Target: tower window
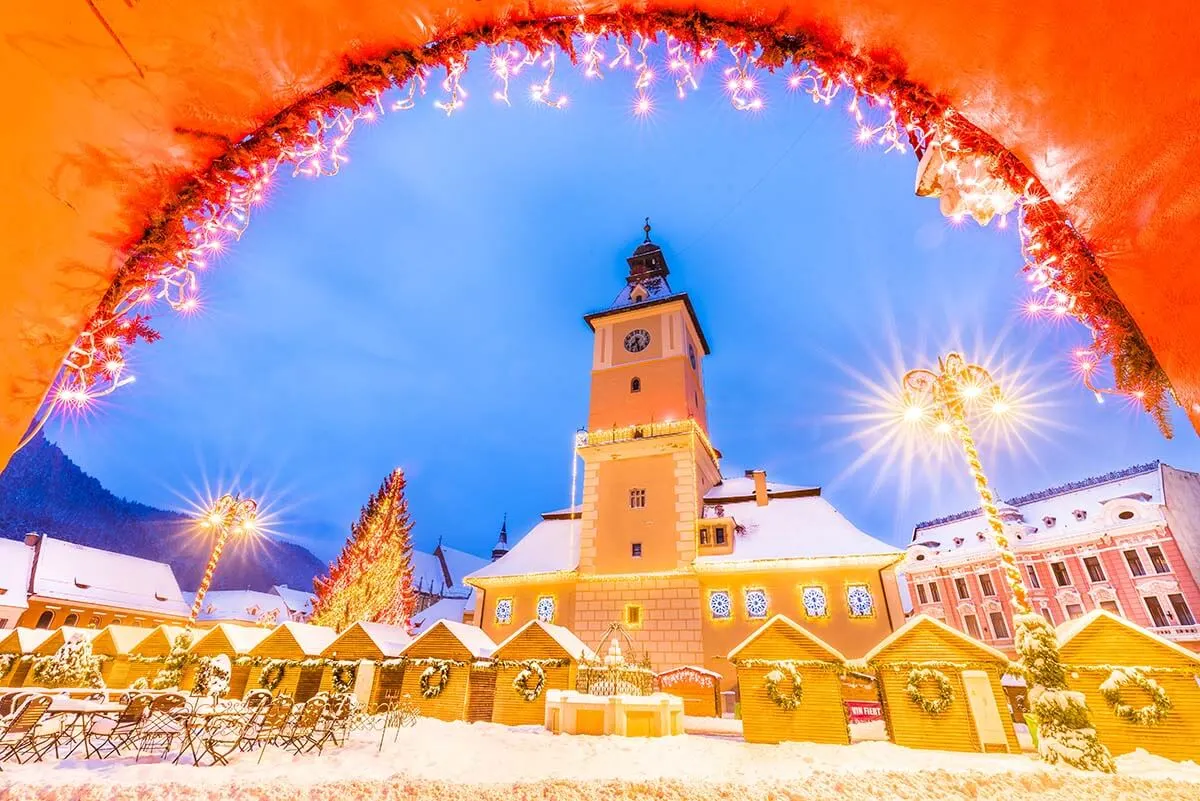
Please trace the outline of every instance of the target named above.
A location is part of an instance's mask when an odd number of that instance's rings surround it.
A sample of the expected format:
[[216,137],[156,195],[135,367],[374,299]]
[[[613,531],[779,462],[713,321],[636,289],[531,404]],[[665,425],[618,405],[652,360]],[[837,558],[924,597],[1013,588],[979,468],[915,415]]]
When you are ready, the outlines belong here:
[[641,382],[639,377],[635,377],[631,379],[630,386],[630,393],[637,393],[641,391]]
[[695,349],[693,344],[689,343],[688,346],[688,353],[691,366],[693,370],[697,368],[697,362]]
[[629,499],[630,508],[637,509],[645,508],[646,504],[646,490],[643,488],[635,488],[630,490]]
[[643,618],[641,605],[631,604],[626,606],[624,610],[625,624],[632,627],[640,626]]
[[631,544],[631,556],[639,559],[642,555],[642,545],[639,541]]
[[709,529],[705,527],[702,527],[699,532],[699,544],[702,546],[708,546],[710,543],[710,538]]
[[726,530],[724,526],[715,526],[714,533],[715,544],[719,546],[726,544]]

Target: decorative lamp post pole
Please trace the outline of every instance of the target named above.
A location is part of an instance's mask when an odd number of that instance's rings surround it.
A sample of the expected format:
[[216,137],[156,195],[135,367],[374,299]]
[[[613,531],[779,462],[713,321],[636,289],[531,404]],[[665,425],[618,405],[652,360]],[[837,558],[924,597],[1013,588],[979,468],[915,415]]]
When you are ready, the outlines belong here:
[[223,550],[231,534],[242,534],[253,533],[256,527],[258,504],[252,499],[243,499],[238,495],[226,494],[216,501],[206,514],[199,518],[199,523],[202,528],[215,529],[216,537],[210,557],[194,600],[189,619],[189,626],[194,625],[202,608],[204,598],[211,584],[213,576]]
[[1029,686],[1027,701],[1039,724],[1039,752],[1047,762],[1063,761],[1079,768],[1115,773],[1115,764],[1107,748],[1099,742],[1081,696],[1068,690],[1054,629],[1042,616],[1031,611],[1027,591],[1002,522],[968,422],[968,412],[985,402],[997,416],[1009,413],[1001,387],[986,368],[966,361],[960,353],[952,352],[938,360],[937,370],[915,369],[905,373],[902,382],[905,420],[930,426],[936,433],[955,436],[960,444],[978,494],[987,523],[997,547],[1012,598],[1015,647]]

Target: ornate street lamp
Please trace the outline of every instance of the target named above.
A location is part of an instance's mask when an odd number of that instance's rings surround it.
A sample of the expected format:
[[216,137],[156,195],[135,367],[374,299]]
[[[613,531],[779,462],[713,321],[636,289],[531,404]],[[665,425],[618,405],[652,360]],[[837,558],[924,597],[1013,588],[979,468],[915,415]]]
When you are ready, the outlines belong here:
[[901,381],[905,420],[926,425],[937,433],[956,437],[961,445],[1000,558],[1012,597],[1015,648],[1029,687],[1027,701],[1039,721],[1039,750],[1046,762],[1064,761],[1079,768],[1115,772],[1115,765],[1106,747],[1098,741],[1088,711],[1077,693],[1069,693],[1054,630],[1042,616],[1032,612],[1024,582],[1003,525],[968,422],[968,412],[985,405],[996,415],[1006,415],[1011,411],[999,384],[985,367],[967,362],[961,354],[952,352],[938,360],[937,370],[915,369],[906,373]]
[[189,626],[194,625],[202,608],[204,598],[211,584],[214,573],[224,547],[231,535],[248,535],[256,533],[258,505],[254,499],[243,499],[238,495],[226,494],[220,498],[204,513],[198,517],[199,526],[204,529],[215,529],[216,535],[212,552],[196,594],[189,618]]

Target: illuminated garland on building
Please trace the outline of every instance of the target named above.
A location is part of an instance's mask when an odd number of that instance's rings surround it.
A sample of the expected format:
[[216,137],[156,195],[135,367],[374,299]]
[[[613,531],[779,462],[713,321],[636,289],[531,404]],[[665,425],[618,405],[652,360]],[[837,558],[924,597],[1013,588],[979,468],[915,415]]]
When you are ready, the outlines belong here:
[[698,87],[693,67],[716,59],[721,47],[732,64],[723,70],[724,87],[734,108],[751,113],[763,109],[762,73],[787,69],[786,86],[826,105],[846,92],[859,140],[902,152],[937,156],[933,177],[954,200],[955,216],[967,209],[982,220],[1011,204],[1017,205],[1025,272],[1037,294],[1029,313],[1075,317],[1092,331],[1093,344],[1076,352],[1076,364],[1091,389],[1097,362],[1110,357],[1116,390],[1136,398],[1168,435],[1169,381],[1133,319],[1117,297],[1090,248],[1031,170],[990,135],[975,126],[929,89],[909,79],[895,59],[875,58],[815,28],[786,33],[776,24],[718,19],[698,12],[621,10],[589,16],[509,20],[481,30],[464,31],[424,46],[396,50],[375,59],[348,63],[343,76],[279,112],[260,128],[237,141],[180,189],[171,202],[153,213],[109,289],[66,358],[41,419],[60,405],[81,408],[127,381],[125,349],[139,340],[151,342],[159,338],[141,311],[159,298],[184,314],[199,308],[197,276],[212,255],[241,235],[279,168],[287,164],[297,176],[333,175],[348,160],[343,149],[359,121],[373,121],[385,112],[383,93],[400,87],[402,97],[390,106],[393,112],[413,108],[434,70],[446,73],[437,107],[450,115],[462,107],[466,94],[460,83],[470,52],[483,44],[492,47],[491,71],[502,87],[494,97],[507,103],[511,80],[525,68],[544,71],[530,89],[534,100],[560,109],[567,101],[551,87],[560,50],[589,77],[602,77],[605,70],[627,69],[634,75],[635,113],[648,113],[654,105],[648,91],[655,74],[646,54],[647,44],[665,38],[668,72],[680,98]]

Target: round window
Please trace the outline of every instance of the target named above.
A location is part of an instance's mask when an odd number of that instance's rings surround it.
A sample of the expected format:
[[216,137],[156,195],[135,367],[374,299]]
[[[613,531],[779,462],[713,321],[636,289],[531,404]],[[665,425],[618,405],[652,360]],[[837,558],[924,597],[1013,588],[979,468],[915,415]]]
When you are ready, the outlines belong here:
[[1136,514],[1132,511],[1127,509],[1118,513],[1117,517],[1121,520],[1129,520],[1134,518]]

